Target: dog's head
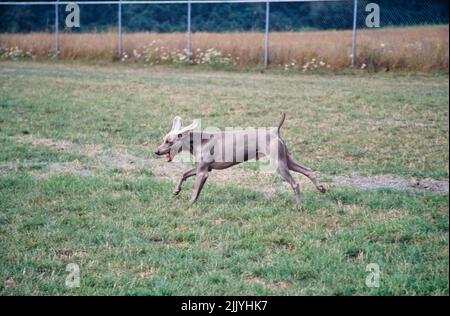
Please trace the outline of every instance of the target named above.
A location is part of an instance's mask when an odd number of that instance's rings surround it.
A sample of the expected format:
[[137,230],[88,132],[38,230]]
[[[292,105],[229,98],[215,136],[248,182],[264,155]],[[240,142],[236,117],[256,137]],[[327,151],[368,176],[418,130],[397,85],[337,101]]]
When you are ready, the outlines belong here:
[[182,147],[183,141],[189,134],[192,131],[198,126],[198,121],[194,120],[192,124],[186,127],[182,127],[182,120],[180,117],[176,116],[173,121],[171,131],[164,136],[162,144],[157,147],[155,154],[159,156],[168,154],[168,162],[172,161],[175,155],[182,151]]

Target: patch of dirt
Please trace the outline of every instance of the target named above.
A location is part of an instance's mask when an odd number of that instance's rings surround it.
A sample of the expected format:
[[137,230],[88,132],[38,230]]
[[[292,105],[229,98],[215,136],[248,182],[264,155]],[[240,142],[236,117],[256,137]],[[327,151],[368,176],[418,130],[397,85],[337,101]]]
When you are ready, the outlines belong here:
[[292,286],[292,285],[286,282],[280,281],[275,281],[277,282],[271,281],[267,281],[261,278],[255,277],[251,277],[246,279],[246,281],[252,284],[257,284],[264,287],[274,290],[287,290],[293,287]]
[[73,143],[69,141],[63,140],[55,140],[43,138],[35,138],[29,134],[25,136],[20,136],[15,138],[16,141],[20,143],[26,143],[33,147],[40,145],[48,147],[55,150],[78,153],[89,157],[93,157],[98,155],[103,151],[103,147],[100,145],[81,145]]
[[46,177],[59,174],[68,174],[68,173],[84,177],[93,175],[92,171],[84,168],[78,160],[70,162],[59,162],[55,163],[39,162],[26,162],[20,163],[14,162],[4,165],[0,165],[0,174],[4,174],[10,172],[17,172],[24,169],[30,170],[31,174],[37,177]]
[[141,261],[141,265],[140,270],[136,272],[136,275],[140,278],[147,278],[153,276],[156,272],[157,274],[158,269],[157,269],[153,267],[143,267]]
[[449,180],[437,180],[429,178],[422,179],[414,178],[407,179],[407,178],[400,176],[387,174],[389,175],[361,176],[357,175],[345,176],[335,176],[332,180],[331,187],[340,187],[345,186],[365,190],[387,189],[400,190],[431,191],[441,193],[449,193]]
[[16,283],[13,278],[9,278],[4,281],[4,285],[5,289],[7,289],[15,287]]
[[445,193],[449,193],[449,181],[447,180],[437,180],[429,178],[421,179],[416,178],[412,178],[410,181],[410,186],[415,189],[418,190],[427,190],[435,192]]
[[[80,176],[92,176],[97,172],[107,170],[120,170],[125,176],[142,171],[148,171],[157,177],[176,182],[183,173],[193,167],[181,161],[177,161],[180,156],[176,156],[174,162],[168,163],[164,159],[143,158],[128,153],[125,148],[106,149],[99,145],[81,145],[62,140],[40,139],[35,138],[30,135],[15,137],[16,142],[27,143],[33,146],[44,145],[50,148],[83,155],[89,158],[89,162],[83,163],[77,160],[69,162],[48,163],[42,162],[0,165],[0,173],[15,172],[21,168],[29,168],[31,174],[38,177],[46,177],[58,174],[74,174]],[[331,187],[350,187],[362,190],[391,189],[398,190],[429,191],[445,194],[449,192],[449,179],[444,180],[408,178],[397,175],[386,175],[362,176],[354,174],[349,176],[334,176],[330,184]],[[269,169],[264,167],[256,170],[245,168],[241,165],[233,168],[212,172],[209,181],[218,185],[234,185],[251,188],[263,193],[269,199],[281,192],[291,192],[290,187]],[[307,178],[301,177],[296,177],[300,182],[300,187],[313,187]]]

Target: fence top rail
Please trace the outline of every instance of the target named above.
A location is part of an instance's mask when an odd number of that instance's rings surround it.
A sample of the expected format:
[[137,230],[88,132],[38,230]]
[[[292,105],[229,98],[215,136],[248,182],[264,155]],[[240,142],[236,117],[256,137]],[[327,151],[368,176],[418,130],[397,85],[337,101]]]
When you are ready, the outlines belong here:
[[142,1],[136,0],[123,0],[101,1],[85,1],[22,1],[18,2],[4,1],[0,2],[0,5],[12,5],[10,6],[19,5],[65,5],[74,3],[81,5],[90,5],[113,4],[189,4],[187,3],[196,4],[208,4],[231,3],[245,4],[246,3],[284,3],[307,2],[333,2],[354,1],[352,0],[157,0],[153,1],[143,0]]

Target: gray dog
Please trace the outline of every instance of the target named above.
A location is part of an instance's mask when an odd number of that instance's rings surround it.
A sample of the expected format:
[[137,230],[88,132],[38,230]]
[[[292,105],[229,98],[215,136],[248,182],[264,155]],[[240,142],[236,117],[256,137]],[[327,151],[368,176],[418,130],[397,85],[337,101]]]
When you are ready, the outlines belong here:
[[164,137],[163,142],[154,153],[159,156],[168,155],[168,162],[172,161],[175,155],[184,150],[189,150],[194,157],[196,167],[184,173],[174,190],[174,194],[178,194],[184,181],[190,177],[196,176],[195,186],[191,199],[192,203],[196,202],[210,171],[214,169],[218,170],[225,169],[251,159],[258,159],[265,156],[269,157],[270,163],[274,168],[291,186],[295,195],[297,204],[301,206],[301,198],[299,185],[291,175],[290,170],[300,173],[308,177],[320,192],[325,193],[325,187],[318,182],[314,173],[308,168],[298,163],[289,152],[285,143],[280,134],[280,129],[285,119],[284,112],[278,127],[253,130],[241,130],[210,132],[193,131],[198,127],[198,121],[194,121],[191,125],[182,128],[182,121],[180,117],[174,117],[171,131]]

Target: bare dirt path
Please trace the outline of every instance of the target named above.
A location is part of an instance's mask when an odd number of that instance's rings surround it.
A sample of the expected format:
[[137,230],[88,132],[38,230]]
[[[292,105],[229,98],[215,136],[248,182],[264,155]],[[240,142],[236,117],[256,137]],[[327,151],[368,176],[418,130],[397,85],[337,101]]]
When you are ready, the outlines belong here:
[[[89,159],[82,162],[78,160],[67,162],[60,162],[50,163],[46,162],[12,163],[0,165],[0,173],[16,172],[20,168],[27,168],[34,177],[46,177],[58,174],[74,174],[80,176],[91,176],[99,172],[111,170],[120,170],[125,177],[144,171],[150,172],[157,177],[175,182],[189,167],[186,163],[179,161],[168,163],[163,159],[157,159],[137,156],[129,153],[125,148],[108,149],[100,145],[80,145],[67,141],[36,138],[29,135],[14,138],[16,142],[28,144],[32,147],[42,145],[54,150],[80,154]],[[362,190],[388,189],[418,191],[429,191],[444,194],[449,194],[449,179],[439,180],[429,178],[421,179],[389,174],[384,175],[364,176],[354,174],[328,177],[332,180],[327,186],[334,187],[350,187]],[[238,166],[218,172],[214,172],[210,181],[218,185],[225,185],[230,184],[246,187],[263,192],[269,197],[280,191],[290,191],[289,187],[282,182],[280,178],[276,176],[269,170],[263,168],[255,170]],[[301,185],[305,188],[314,187],[303,177],[299,177]]]

